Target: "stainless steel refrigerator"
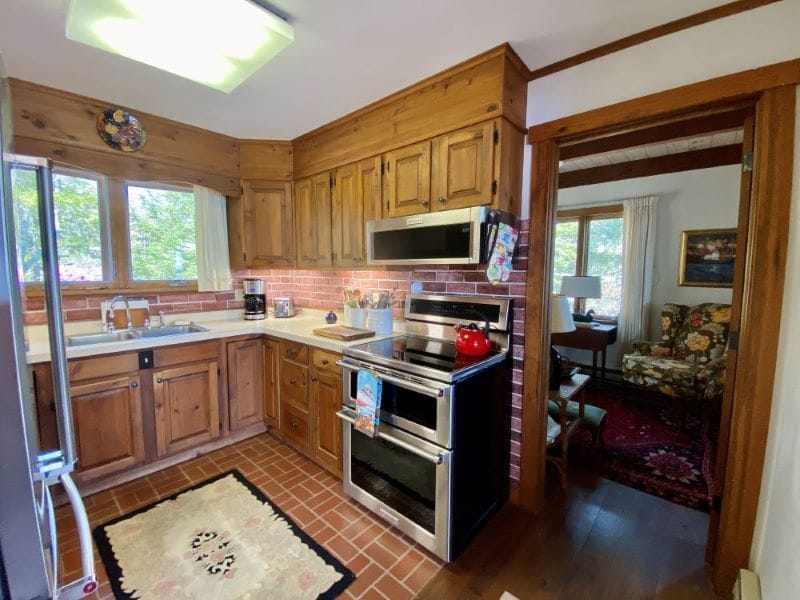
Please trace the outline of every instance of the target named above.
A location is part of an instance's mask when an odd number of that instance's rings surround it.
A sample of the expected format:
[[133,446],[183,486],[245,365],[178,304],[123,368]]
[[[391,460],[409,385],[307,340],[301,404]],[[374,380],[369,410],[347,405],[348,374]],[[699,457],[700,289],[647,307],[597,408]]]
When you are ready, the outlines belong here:
[[[21,600],[44,598],[78,599],[97,589],[89,524],[81,498],[70,476],[77,461],[75,448],[60,297],[51,168],[48,160],[12,155],[11,108],[9,86],[0,56],[0,224],[0,245],[2,252],[0,263],[0,599]],[[34,170],[37,177],[45,295],[54,385],[55,409],[58,426],[59,448],[40,448],[26,356],[23,323],[23,304],[18,275],[10,171],[14,168]],[[59,588],[58,559],[52,491],[59,483],[71,506],[76,520],[82,557],[82,577]]]

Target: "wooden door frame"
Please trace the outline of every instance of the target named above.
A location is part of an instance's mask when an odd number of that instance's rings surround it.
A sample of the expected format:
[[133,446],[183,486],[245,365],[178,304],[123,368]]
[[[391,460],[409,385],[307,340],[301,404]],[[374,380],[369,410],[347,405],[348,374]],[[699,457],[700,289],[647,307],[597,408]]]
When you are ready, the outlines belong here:
[[521,463],[519,504],[538,512],[545,504],[545,465],[549,345],[550,273],[552,266],[552,239],[558,188],[558,157],[560,144],[618,131],[666,122],[691,114],[751,100],[756,110],[755,147],[745,270],[741,291],[741,325],[730,421],[730,434],[719,533],[714,553],[712,578],[717,591],[729,593],[738,569],[748,564],[758,506],[772,398],[782,306],[793,170],[795,104],[796,86],[800,81],[800,59],[672,89],[532,127],[527,138],[532,147],[530,214],[526,308]]

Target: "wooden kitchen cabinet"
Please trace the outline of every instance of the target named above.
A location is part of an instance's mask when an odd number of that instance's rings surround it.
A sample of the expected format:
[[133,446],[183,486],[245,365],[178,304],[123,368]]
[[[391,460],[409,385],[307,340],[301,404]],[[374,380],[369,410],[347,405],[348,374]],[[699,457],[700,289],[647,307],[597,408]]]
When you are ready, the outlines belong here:
[[333,264],[338,267],[367,267],[366,244],[366,221],[380,218],[382,194],[381,189],[381,160],[379,156],[338,168],[335,173],[333,193],[332,218]]
[[312,450],[315,461],[340,478],[342,474],[342,433],[341,420],[335,415],[342,407],[342,378],[341,369],[336,363],[340,355],[315,349],[312,354],[313,366],[311,381],[309,402],[312,414]]
[[331,211],[331,173],[327,171],[320,174],[300,180],[295,183],[295,223],[297,255],[296,263],[298,267],[313,268],[332,266]]
[[282,339],[279,344],[280,356],[280,407],[279,411],[280,429],[281,434],[286,441],[305,454],[309,453],[308,381],[309,373],[308,361],[309,349],[307,345]]
[[[243,191],[240,214],[234,214],[229,206],[229,218],[237,221],[229,225],[232,246],[237,230],[241,230],[241,258],[245,266],[257,268],[271,268],[290,267],[294,265],[295,243],[294,238],[292,184],[286,181],[244,180],[242,184]],[[235,266],[239,264],[237,253],[232,251],[232,262]]]
[[87,481],[111,474],[138,464],[145,460],[145,446],[143,430],[141,385],[140,376],[136,374],[71,385],[71,394],[76,446],[79,458],[77,480]]
[[220,434],[218,381],[218,360],[207,360],[200,362],[155,370],[152,372],[155,415],[156,453],[159,458],[178,451],[218,438]]
[[265,419],[267,379],[268,374],[265,351],[265,342],[261,337],[227,343],[229,426],[231,430],[236,430],[261,421]]
[[463,129],[435,138],[432,143],[432,195],[431,211],[457,209],[493,203],[493,167],[495,136],[495,121],[490,121],[485,123]]
[[428,140],[414,144],[384,154],[384,182],[387,216],[392,217],[405,216],[429,212],[431,195],[431,141]]
[[280,381],[280,346],[277,340],[268,339],[264,341],[264,371],[265,375],[264,388],[264,420],[267,425],[273,428],[277,429],[279,425]]

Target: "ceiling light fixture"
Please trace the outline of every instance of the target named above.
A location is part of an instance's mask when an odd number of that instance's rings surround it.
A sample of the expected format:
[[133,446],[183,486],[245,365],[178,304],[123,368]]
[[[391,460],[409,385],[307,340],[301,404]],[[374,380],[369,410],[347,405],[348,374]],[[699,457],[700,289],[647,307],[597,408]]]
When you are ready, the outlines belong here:
[[153,66],[225,92],[231,92],[294,40],[294,28],[279,17],[249,0],[85,0],[71,0],[66,26],[67,38]]

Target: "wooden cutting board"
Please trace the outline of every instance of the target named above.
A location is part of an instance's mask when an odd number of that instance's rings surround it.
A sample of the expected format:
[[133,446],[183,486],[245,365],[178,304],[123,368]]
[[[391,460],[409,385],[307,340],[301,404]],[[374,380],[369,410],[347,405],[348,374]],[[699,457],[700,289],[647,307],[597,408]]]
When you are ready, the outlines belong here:
[[340,325],[335,325],[326,327],[316,328],[313,331],[314,334],[343,341],[351,341],[375,336],[375,332],[371,330],[362,328],[351,327]]

